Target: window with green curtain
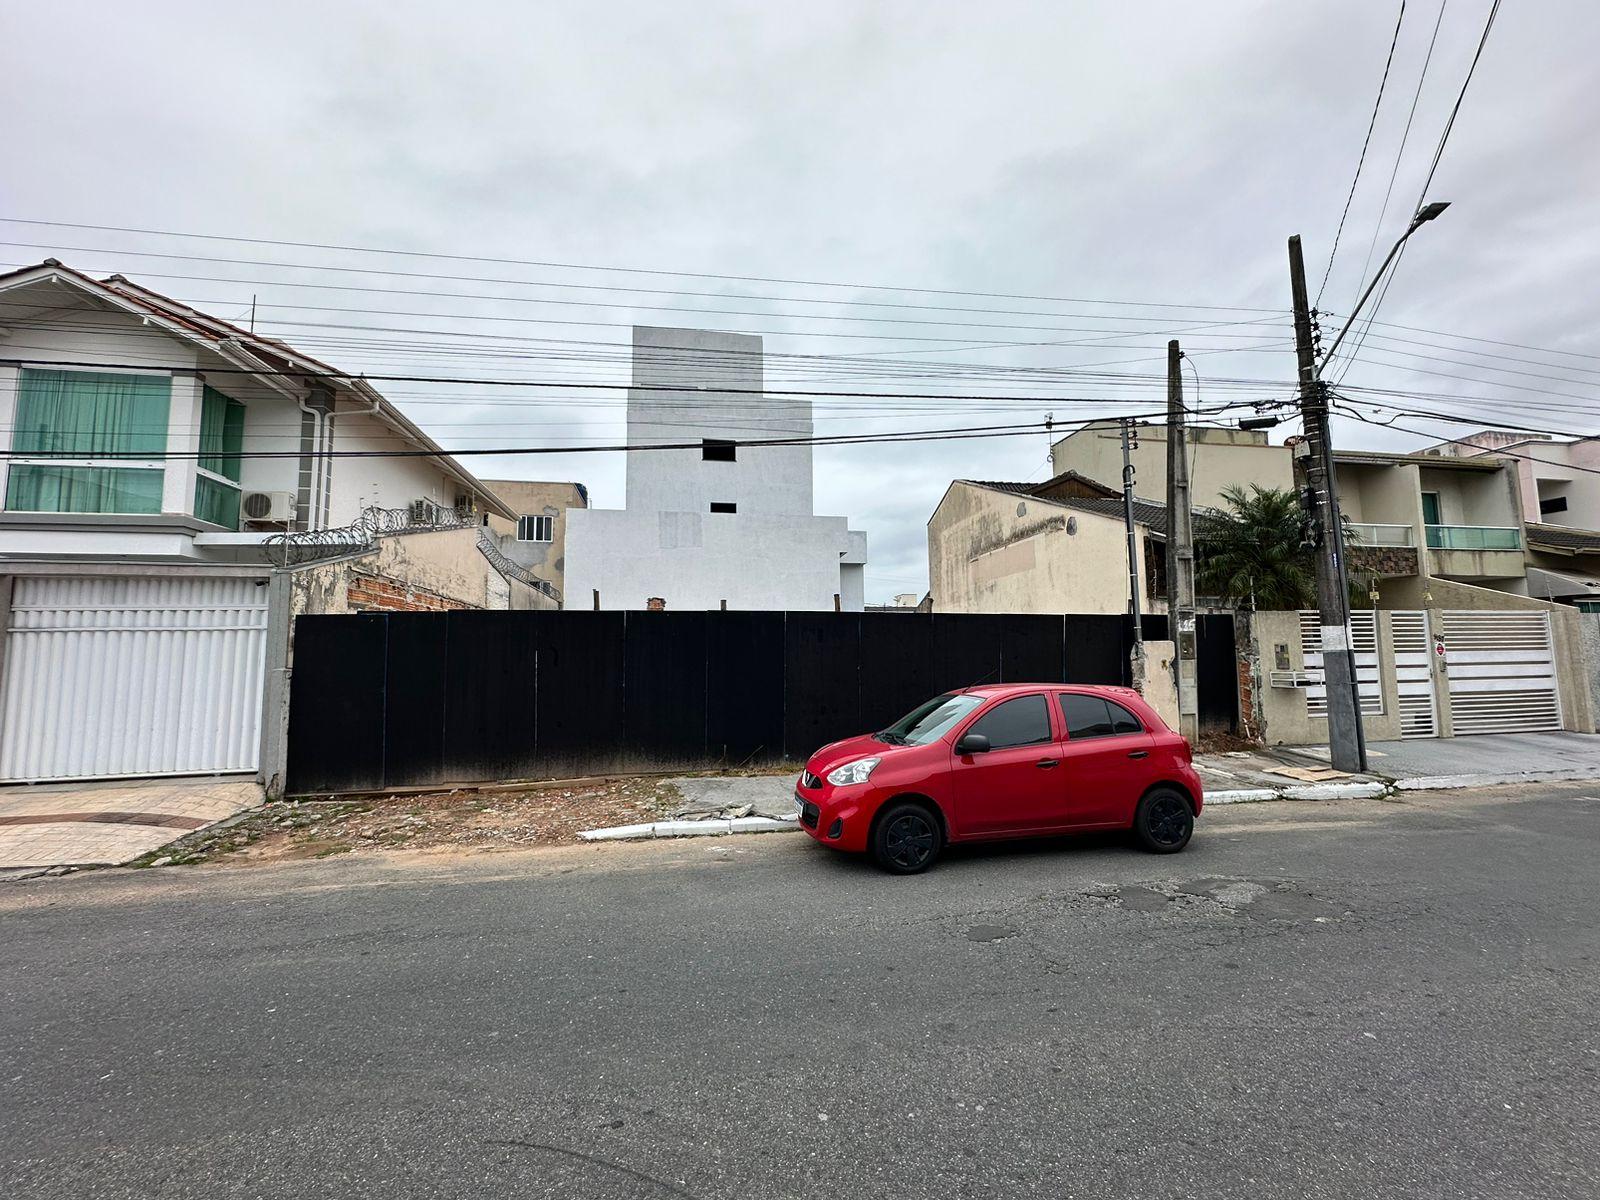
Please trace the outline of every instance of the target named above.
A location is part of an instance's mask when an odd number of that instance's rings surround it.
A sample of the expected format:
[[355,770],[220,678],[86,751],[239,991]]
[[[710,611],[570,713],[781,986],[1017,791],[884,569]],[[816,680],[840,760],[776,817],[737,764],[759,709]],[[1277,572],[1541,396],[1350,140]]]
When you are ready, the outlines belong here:
[[236,483],[240,481],[245,405],[206,385],[203,390],[199,466],[203,469],[224,477]]
[[[126,461],[132,459],[160,460],[166,452],[172,378],[165,375],[23,369],[20,374],[5,505],[11,511],[152,514],[161,512],[164,467]],[[28,459],[105,459],[103,463],[60,465]]]
[[194,499],[194,515],[199,519],[237,531],[239,523],[239,488],[245,405],[206,385],[203,389],[199,444],[198,474]]
[[172,379],[165,376],[25,369],[21,370],[12,452],[16,457],[51,456],[88,459],[109,456],[160,458],[166,450]]
[[238,487],[200,474],[197,478],[194,502],[194,514],[196,518],[237,531],[239,523],[240,491]]
[[139,468],[60,466],[12,462],[8,476],[6,507],[9,511],[153,514],[161,512],[164,473],[161,469]]

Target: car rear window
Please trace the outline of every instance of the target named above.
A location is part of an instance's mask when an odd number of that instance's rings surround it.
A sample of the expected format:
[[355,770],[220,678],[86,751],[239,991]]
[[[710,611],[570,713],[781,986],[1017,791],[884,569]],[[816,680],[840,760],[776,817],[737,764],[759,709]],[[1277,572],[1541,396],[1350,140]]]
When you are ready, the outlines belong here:
[[1079,693],[1061,693],[1058,698],[1067,725],[1069,738],[1075,740],[1122,735],[1143,732],[1143,725],[1130,711],[1121,705],[1099,696]]
[[966,732],[973,734],[981,734],[989,738],[991,749],[1047,743],[1053,739],[1046,698],[1041,694],[1032,694],[1005,700],[981,715]]

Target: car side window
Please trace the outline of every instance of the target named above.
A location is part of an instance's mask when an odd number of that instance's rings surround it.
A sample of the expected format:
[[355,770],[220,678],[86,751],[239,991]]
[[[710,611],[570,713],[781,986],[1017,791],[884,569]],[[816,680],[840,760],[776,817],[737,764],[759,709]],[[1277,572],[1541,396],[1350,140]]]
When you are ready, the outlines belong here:
[[980,716],[965,732],[972,734],[980,734],[988,737],[992,749],[1048,743],[1053,739],[1046,698],[1042,695],[1034,694],[1005,700]]
[[1143,725],[1129,710],[1119,704],[1095,695],[1072,693],[1059,693],[1059,700],[1068,731],[1069,740],[1078,740],[1138,733],[1143,732]]
[[1108,700],[1105,701],[1111,721],[1113,735],[1133,734],[1144,732],[1142,723],[1127,709],[1118,703]]

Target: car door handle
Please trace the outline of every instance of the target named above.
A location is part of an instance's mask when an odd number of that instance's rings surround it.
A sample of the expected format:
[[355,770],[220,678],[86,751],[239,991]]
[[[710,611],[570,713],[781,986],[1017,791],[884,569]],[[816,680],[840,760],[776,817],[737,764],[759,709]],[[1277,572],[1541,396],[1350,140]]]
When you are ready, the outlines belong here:
[[1035,765],[1042,769],[1046,769],[1053,768],[1060,764],[1058,759],[1041,759]]
[[1137,751],[1129,752],[1128,757],[1131,759],[1143,759],[1149,756],[1149,752],[1146,750],[1139,750]]

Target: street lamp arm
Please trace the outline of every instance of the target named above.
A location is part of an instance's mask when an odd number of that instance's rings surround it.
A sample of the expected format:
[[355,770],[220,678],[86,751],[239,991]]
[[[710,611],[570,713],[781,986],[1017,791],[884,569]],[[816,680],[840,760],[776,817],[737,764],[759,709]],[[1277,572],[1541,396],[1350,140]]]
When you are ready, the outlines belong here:
[[[1324,364],[1332,360],[1335,352],[1353,326],[1360,312],[1406,241],[1423,224],[1434,219],[1448,207],[1448,202],[1433,202],[1419,210],[1406,230],[1393,246],[1358,301],[1341,330],[1321,360]],[[1321,372],[1321,363],[1316,368],[1319,379]]]

